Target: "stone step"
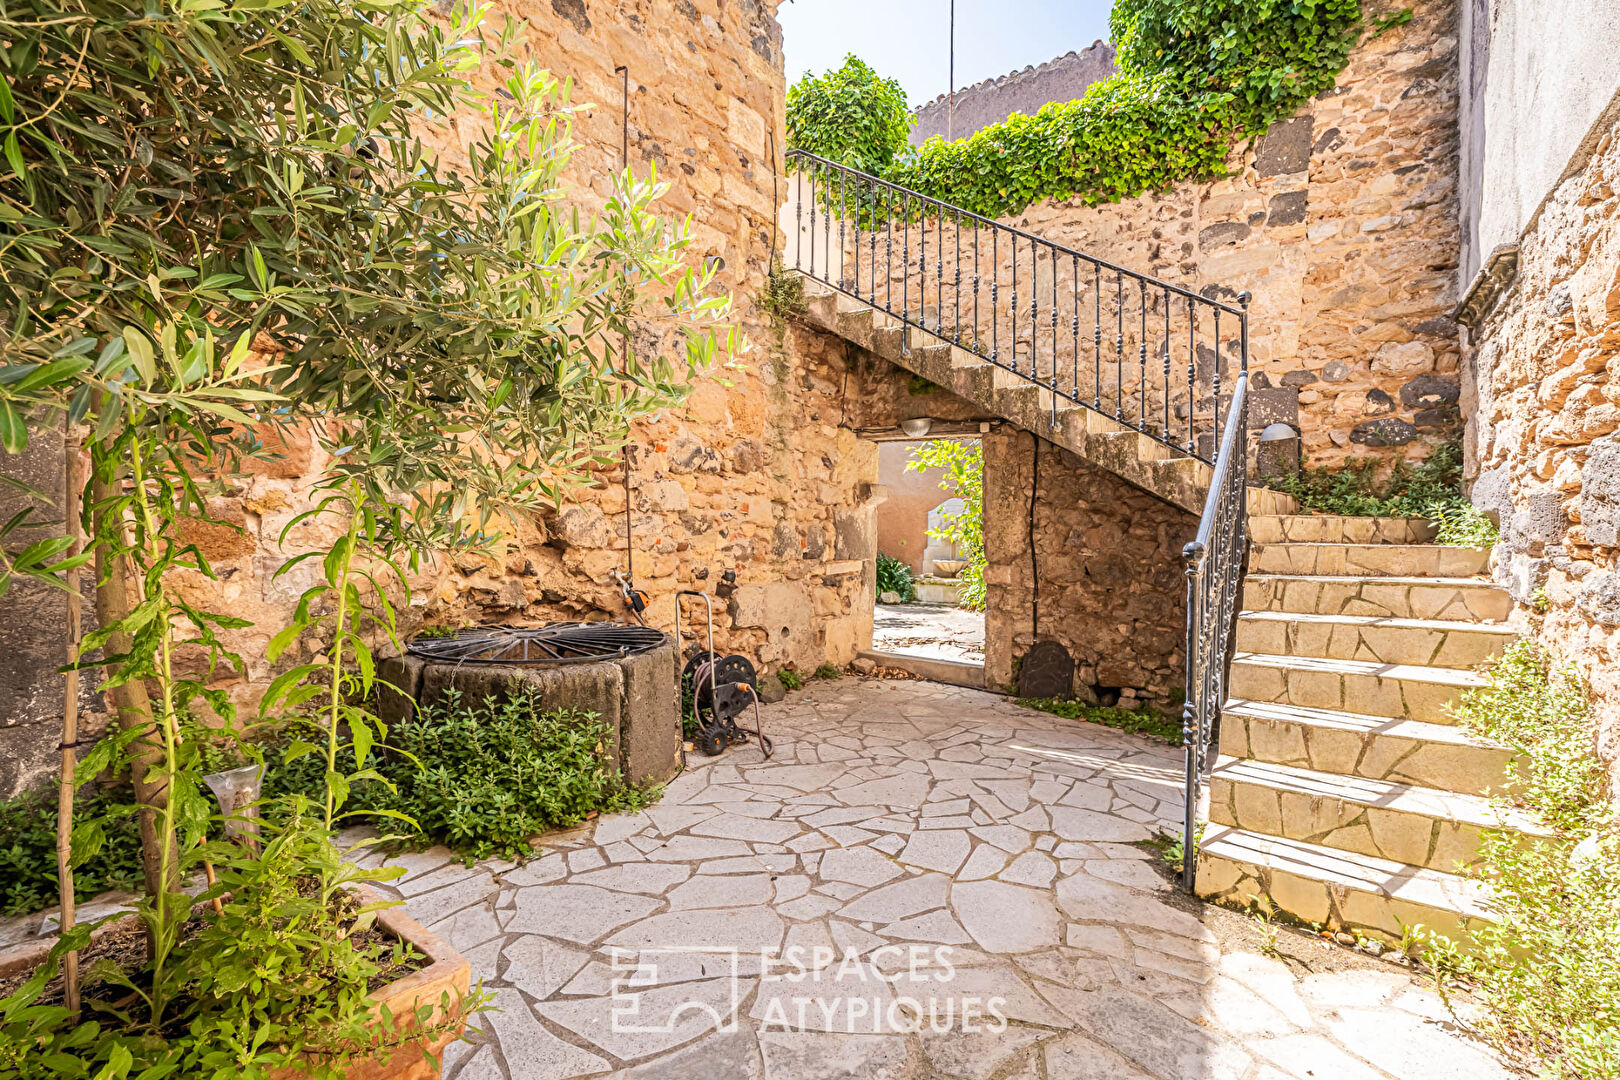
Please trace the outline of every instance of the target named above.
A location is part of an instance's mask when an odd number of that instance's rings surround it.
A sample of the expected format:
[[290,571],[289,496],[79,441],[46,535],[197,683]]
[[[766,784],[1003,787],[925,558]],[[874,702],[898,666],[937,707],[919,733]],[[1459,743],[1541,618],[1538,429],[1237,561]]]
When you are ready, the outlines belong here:
[[1489,798],[1407,784],[1317,771],[1222,755],[1209,777],[1209,820],[1253,832],[1305,842],[1450,873],[1478,861],[1482,830],[1504,828],[1533,837],[1547,832],[1525,815],[1500,810]]
[[1289,542],[1408,545],[1431,543],[1438,530],[1433,522],[1418,518],[1361,517],[1321,514],[1254,515],[1249,522],[1250,540],[1256,543],[1284,543]]
[[1479,796],[1504,790],[1509,780],[1508,767],[1514,756],[1508,748],[1474,737],[1461,727],[1234,698],[1221,712],[1220,751],[1227,756],[1376,780],[1404,783]]
[[1200,897],[1245,909],[1264,898],[1277,910],[1301,921],[1399,944],[1405,927],[1420,925],[1459,940],[1467,927],[1489,921],[1489,893],[1480,883],[1460,876],[1298,841],[1258,834],[1228,826],[1213,825],[1206,828],[1199,848],[1195,888]]
[[1507,591],[1494,583],[1474,578],[1450,578],[1300,575],[1251,573],[1245,578],[1243,606],[1246,610],[1501,622],[1511,615],[1513,604]]
[[1519,634],[1505,625],[1378,616],[1252,611],[1240,613],[1235,648],[1245,652],[1325,658],[1337,658],[1397,664],[1472,669],[1498,656]]
[[1237,652],[1230,668],[1228,692],[1229,697],[1445,724],[1455,723],[1448,706],[1461,692],[1484,685],[1483,675],[1454,669],[1348,660]]
[[1441,545],[1318,543],[1290,543],[1254,543],[1250,547],[1249,568],[1251,573],[1302,575],[1421,577],[1470,577],[1488,572],[1489,551]]

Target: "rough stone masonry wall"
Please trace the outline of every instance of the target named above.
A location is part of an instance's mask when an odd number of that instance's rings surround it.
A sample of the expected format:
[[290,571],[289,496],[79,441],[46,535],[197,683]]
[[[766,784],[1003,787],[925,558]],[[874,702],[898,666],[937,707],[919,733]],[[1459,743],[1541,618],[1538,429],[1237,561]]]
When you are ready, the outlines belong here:
[[1241,290],[1252,291],[1253,426],[1284,420],[1302,431],[1304,452],[1314,465],[1333,464],[1348,457],[1392,453],[1415,459],[1458,431],[1458,333],[1452,318],[1459,243],[1455,0],[1417,0],[1411,21],[1357,47],[1336,84],[1250,146],[1233,151],[1228,177],[1094,208],[1075,200],[1040,204],[1008,222],[1086,253],[1230,300]]
[[[700,380],[686,406],[635,428],[631,486],[637,584],[652,595],[649,624],[670,628],[676,588],[704,589],[717,595],[717,642],[771,667],[847,661],[870,640],[876,447],[840,424],[848,381],[843,343],[795,328],[780,336],[757,308],[775,223],[768,133],[780,130],[784,80],[774,0],[506,0],[490,16],[523,20],[528,56],[577,82],[573,100],[597,105],[574,130],[581,147],[566,178],[587,208],[606,194],[620,153],[620,63],[630,67],[630,157],[640,171],[655,162],[671,189],[661,208],[669,216],[694,215],[695,257],[719,255],[750,351]],[[625,565],[624,494],[617,469],[559,514],[509,522],[506,537],[492,554],[430,560],[413,579],[414,594],[402,627],[407,635],[423,623],[521,622],[625,616],[610,574]],[[245,678],[220,680],[236,699],[249,704],[276,670],[305,659],[290,652],[274,668],[263,659],[266,643],[286,622],[315,565],[272,580],[286,558],[330,543],[338,522],[312,522],[277,544],[282,526],[305,508],[327,462],[307,435],[280,447],[282,459],[258,466],[212,509],[242,531],[197,526],[189,534],[207,553],[221,580],[179,579],[194,603],[252,620],[254,627],[230,634],[231,644],[249,662]],[[33,628],[42,660],[3,672],[11,708],[0,726],[28,725],[28,732],[0,740],[0,796],[50,775],[61,691],[48,641],[60,599],[34,594],[24,624]],[[471,125],[461,117],[455,135],[471,139]],[[487,85],[494,69],[474,77]]]
[[1610,765],[1615,792],[1620,795],[1620,122],[1601,134],[1588,160],[1552,191],[1533,226],[1520,238],[1516,278],[1470,336],[1473,346],[1464,402],[1470,418],[1467,464],[1475,504],[1498,515],[1503,539],[1495,553],[1495,572],[1521,606],[1518,615],[1542,641],[1577,663],[1592,686],[1600,720],[1598,750]]
[[[1197,518],[1050,444],[1041,444],[1036,482],[1034,436],[1004,424],[983,437],[987,601],[985,670],[987,686],[1010,686],[1014,681],[1014,663],[1037,639],[1031,622],[1033,598],[1039,600],[1038,640],[1053,639],[1064,645],[1076,662],[1075,693],[1115,693],[1126,708],[1139,699],[1167,706],[1184,679],[1185,588],[1180,551],[1197,531]],[[1029,559],[1032,511],[1035,564]]]

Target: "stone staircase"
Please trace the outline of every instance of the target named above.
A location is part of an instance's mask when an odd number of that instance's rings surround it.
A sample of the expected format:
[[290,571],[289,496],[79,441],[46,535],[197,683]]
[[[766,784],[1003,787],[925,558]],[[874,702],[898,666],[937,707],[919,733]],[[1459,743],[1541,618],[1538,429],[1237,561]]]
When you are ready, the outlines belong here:
[[[801,273],[808,323],[852,342],[905,369],[951,391],[978,407],[984,415],[1003,418],[1195,515],[1200,514],[1212,474],[1211,467],[1097,411],[1058,397],[1054,421],[1053,392],[916,326],[905,328],[900,319]],[[1249,487],[1247,501],[1250,514],[1285,515],[1297,509],[1293,498],[1264,488]]]
[[1505,785],[1510,756],[1505,748],[1475,738],[1456,727],[1448,706],[1459,693],[1483,682],[1473,668],[1498,655],[1517,635],[1504,624],[1512,607],[1507,593],[1485,579],[1488,552],[1422,543],[1432,536],[1422,521],[1314,516],[1255,516],[1250,519],[1252,544],[1216,764],[1211,774],[1196,886],[1204,897],[1245,907],[1264,895],[1276,909],[1303,921],[1396,941],[1414,923],[1454,935],[1467,922],[1486,917],[1485,893],[1457,870],[1476,860],[1481,829],[1506,826],[1532,838],[1545,832],[1526,816],[1501,818],[1489,796]]

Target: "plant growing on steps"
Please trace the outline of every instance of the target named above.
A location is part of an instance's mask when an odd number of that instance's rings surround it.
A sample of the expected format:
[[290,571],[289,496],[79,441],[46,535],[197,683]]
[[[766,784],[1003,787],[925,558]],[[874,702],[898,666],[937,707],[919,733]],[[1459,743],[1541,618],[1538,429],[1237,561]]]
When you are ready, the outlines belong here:
[[1499,1048],[1530,1071],[1555,1080],[1612,1080],[1620,1075],[1620,819],[1607,796],[1604,770],[1594,753],[1595,724],[1588,692],[1576,667],[1553,656],[1530,641],[1520,641],[1488,669],[1486,687],[1465,694],[1456,710],[1459,720],[1473,732],[1506,745],[1515,755],[1506,797],[1556,828],[1556,837],[1531,843],[1505,830],[1486,833],[1477,873],[1492,889],[1494,921],[1476,926],[1460,951],[1443,942],[1436,952],[1476,985],[1487,1008],[1481,1029]]
[[1489,518],[1472,506],[1462,491],[1462,450],[1458,442],[1446,442],[1435,447],[1425,459],[1415,464],[1397,461],[1387,476],[1380,477],[1385,462],[1374,458],[1348,459],[1334,468],[1303,468],[1299,473],[1270,478],[1269,487],[1293,496],[1307,512],[1356,516],[1410,517],[1429,520],[1437,525],[1437,541],[1443,544],[1486,549],[1499,539],[1496,527]]
[[943,527],[929,531],[929,535],[953,544],[966,565],[955,578],[960,584],[958,605],[966,610],[983,611],[986,603],[985,571],[987,564],[984,547],[983,516],[983,453],[980,441],[939,439],[914,447],[906,466],[907,472],[922,472],[932,468],[942,469],[945,474],[938,484],[941,490],[962,500],[963,506],[959,512],[942,512]]
[[892,593],[898,595],[902,603],[910,603],[916,601],[917,591],[914,576],[909,564],[880,552],[876,558],[876,592],[880,600],[884,593]]

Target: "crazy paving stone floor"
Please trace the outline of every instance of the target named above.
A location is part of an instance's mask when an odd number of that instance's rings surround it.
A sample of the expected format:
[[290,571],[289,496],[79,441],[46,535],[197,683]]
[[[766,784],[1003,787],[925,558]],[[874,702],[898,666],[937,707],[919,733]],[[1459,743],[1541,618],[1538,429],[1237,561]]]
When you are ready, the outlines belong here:
[[1200,917],[1173,903],[1142,842],[1180,818],[1181,754],[1147,739],[1026,710],[990,694],[932,684],[849,679],[814,684],[764,711],[777,750],[767,763],[752,744],[711,760],[696,756],[655,807],[547,838],[544,855],[520,867],[497,861],[466,868],[443,851],[394,857],[409,872],[395,884],[411,914],[465,953],[497,1006],[446,1059],[449,1080],[552,1080],[603,1075],[670,1080],[812,1080],[835,1077],[1090,1080],[1489,1078],[1507,1075],[1458,1030],[1438,998],[1397,968],[1297,975],[1277,959],[1223,948]]

